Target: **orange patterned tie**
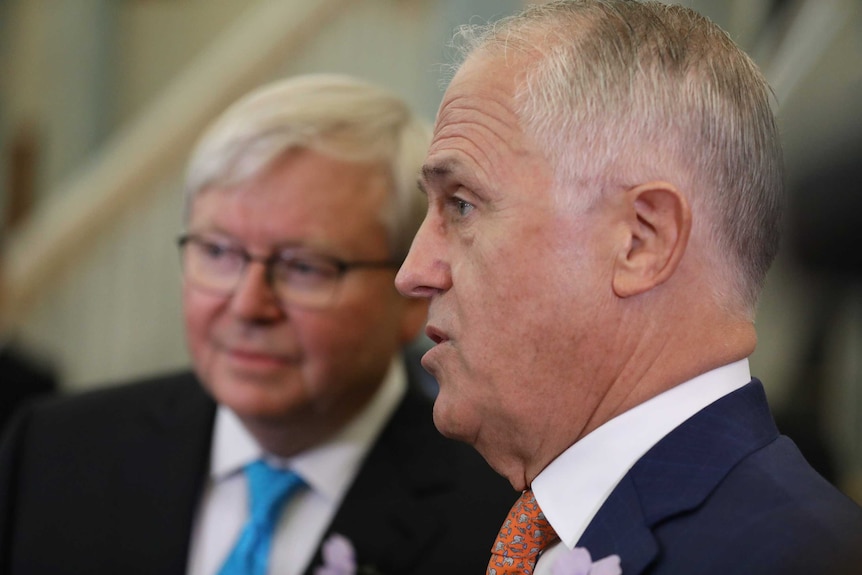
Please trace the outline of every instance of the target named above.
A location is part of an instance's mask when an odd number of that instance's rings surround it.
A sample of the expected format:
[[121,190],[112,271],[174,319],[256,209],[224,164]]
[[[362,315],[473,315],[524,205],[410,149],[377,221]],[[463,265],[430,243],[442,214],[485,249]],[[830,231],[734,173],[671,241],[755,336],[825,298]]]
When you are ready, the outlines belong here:
[[531,489],[526,489],[512,508],[500,531],[491,551],[492,555],[487,570],[487,575],[532,575],[540,551],[557,538],[556,534],[539,507]]

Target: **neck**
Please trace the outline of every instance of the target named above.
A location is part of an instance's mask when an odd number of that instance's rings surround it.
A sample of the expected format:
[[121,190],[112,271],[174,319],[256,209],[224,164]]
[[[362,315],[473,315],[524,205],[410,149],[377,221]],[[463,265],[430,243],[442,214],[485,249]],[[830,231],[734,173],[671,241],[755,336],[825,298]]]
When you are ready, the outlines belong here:
[[[700,327],[678,329],[686,323],[674,324],[673,320],[660,322],[662,326],[674,326],[664,329],[659,326],[643,326],[635,343],[626,348],[627,352],[616,356],[627,358],[616,369],[587,419],[574,428],[568,423],[548,416],[546,429],[536,430],[538,435],[558,438],[540,443],[530,456],[520,462],[508,461],[512,464],[506,470],[498,470],[507,477],[516,489],[526,489],[538,474],[564,450],[611,419],[682,383],[704,373],[750,356],[756,346],[756,336],[753,323],[743,320],[712,319],[694,315],[705,321]],[[582,398],[560,398],[560,406],[577,404]],[[574,412],[561,407],[559,411],[565,414]]]
[[676,386],[704,373],[750,356],[756,345],[756,334],[753,324],[748,320],[730,319],[716,314],[712,319],[708,313],[688,316],[697,318],[698,327],[682,319],[677,323],[671,317],[662,325],[677,325],[668,329],[644,327],[643,335],[627,357],[627,361],[621,365],[616,379],[578,437],[582,437],[616,416]]

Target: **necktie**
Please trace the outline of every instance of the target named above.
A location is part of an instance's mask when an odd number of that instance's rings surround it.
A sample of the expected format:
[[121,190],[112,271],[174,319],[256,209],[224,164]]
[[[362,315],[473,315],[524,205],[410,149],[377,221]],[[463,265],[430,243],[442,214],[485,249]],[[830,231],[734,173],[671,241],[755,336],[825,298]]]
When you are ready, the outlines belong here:
[[288,499],[303,483],[302,479],[292,471],[273,468],[259,460],[244,467],[249,487],[249,504],[250,516],[240,535],[238,542],[219,571],[219,575],[266,575],[272,538],[281,510]]
[[558,537],[546,519],[534,497],[532,490],[525,490],[511,510],[499,533],[492,549],[492,554],[487,571],[487,575],[532,575],[540,551]]

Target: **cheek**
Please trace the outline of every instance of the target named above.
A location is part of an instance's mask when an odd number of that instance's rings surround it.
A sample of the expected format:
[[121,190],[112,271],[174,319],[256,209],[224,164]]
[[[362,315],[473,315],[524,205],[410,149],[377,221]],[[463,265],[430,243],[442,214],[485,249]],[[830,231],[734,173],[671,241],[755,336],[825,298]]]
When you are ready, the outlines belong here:
[[495,242],[476,242],[477,249],[466,253],[453,267],[453,285],[459,309],[456,315],[470,322],[460,326],[464,333],[478,332],[491,345],[501,344],[500,337],[490,337],[494,334],[503,335],[519,331],[535,319],[536,312],[542,312],[543,300],[547,300],[549,285],[546,277],[554,277],[553,266],[545,263],[546,255],[542,252],[534,252],[516,241],[501,238]]
[[317,321],[313,319],[309,321],[293,322],[293,326],[303,355],[303,369],[312,381],[319,379],[321,374],[334,370],[345,348],[349,347],[349,343],[345,343],[346,337],[345,327],[322,318]]
[[360,308],[356,309],[350,320],[344,323],[349,326],[345,331],[344,336],[348,344],[357,350],[364,350],[364,353],[376,356],[391,356],[401,347],[402,343],[403,320],[404,308],[401,301],[395,301],[391,298],[383,301],[376,301]]
[[506,245],[506,250],[500,249],[491,257],[478,257],[462,268],[463,277],[471,276],[471,280],[455,288],[458,293],[455,316],[459,319],[460,343],[464,362],[477,380],[488,381],[487,392],[498,396],[517,397],[520,383],[530,379],[549,362],[553,364],[567,349],[580,322],[576,314],[583,313],[575,301],[583,297],[573,277],[561,277],[558,258],[547,251],[534,251]]
[[365,363],[367,355],[380,355],[380,348],[389,336],[391,330],[381,319],[387,311],[370,306],[350,307],[341,308],[337,313],[324,314],[313,318],[305,318],[301,326],[296,321],[295,326],[303,348],[312,369],[324,371],[348,371],[359,364]]

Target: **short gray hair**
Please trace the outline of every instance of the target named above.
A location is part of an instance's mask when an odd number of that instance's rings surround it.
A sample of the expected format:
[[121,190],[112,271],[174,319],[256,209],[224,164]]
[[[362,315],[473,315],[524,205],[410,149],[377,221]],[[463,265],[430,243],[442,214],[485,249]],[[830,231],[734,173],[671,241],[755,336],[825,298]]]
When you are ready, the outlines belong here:
[[430,140],[429,124],[415,116],[402,99],[378,86],[345,75],[315,74],[290,78],[261,87],[237,101],[210,125],[196,144],[187,168],[185,188],[185,211],[187,219],[193,199],[200,191],[212,186],[232,186],[245,182],[265,171],[273,161],[289,150],[308,149],[340,160],[361,163],[382,163],[388,167],[391,183],[391,199],[381,216],[387,228],[393,258],[404,258],[424,216],[426,207],[424,198],[417,189],[417,176]]
[[691,202],[696,223],[692,239],[707,245],[717,300],[752,317],[758,297],[778,248],[784,184],[782,151],[771,106],[771,90],[755,64],[719,27],[690,9],[653,1],[613,0],[564,0],[528,7],[523,12],[489,25],[463,27],[456,38],[465,59],[476,51],[517,54],[530,59],[515,95],[520,121],[555,168],[557,183],[590,191],[582,200],[588,204],[601,194],[652,179],[674,178]]

